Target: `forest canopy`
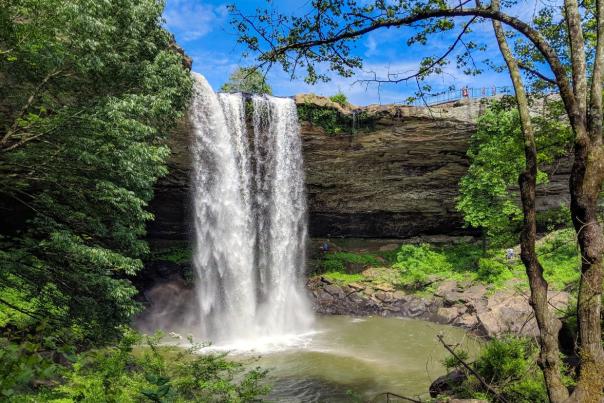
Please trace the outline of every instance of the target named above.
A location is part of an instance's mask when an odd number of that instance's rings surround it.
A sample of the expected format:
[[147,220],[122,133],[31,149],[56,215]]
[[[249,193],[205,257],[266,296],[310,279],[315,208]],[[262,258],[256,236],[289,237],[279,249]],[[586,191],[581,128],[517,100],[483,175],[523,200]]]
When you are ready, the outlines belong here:
[[18,0],[1,2],[0,13],[0,191],[3,235],[0,240],[0,327],[11,330],[7,335],[17,340],[35,328],[43,328],[42,335],[55,337],[63,343],[93,344],[114,338],[140,308],[133,298],[136,292],[128,278],[142,267],[141,258],[149,249],[141,238],[145,233],[145,223],[153,217],[146,209],[156,179],[166,173],[165,161],[169,153],[164,141],[168,132],[186,108],[192,84],[188,71],[171,35],[162,25],[163,3],[152,0],[129,2],[109,0],[105,1]]

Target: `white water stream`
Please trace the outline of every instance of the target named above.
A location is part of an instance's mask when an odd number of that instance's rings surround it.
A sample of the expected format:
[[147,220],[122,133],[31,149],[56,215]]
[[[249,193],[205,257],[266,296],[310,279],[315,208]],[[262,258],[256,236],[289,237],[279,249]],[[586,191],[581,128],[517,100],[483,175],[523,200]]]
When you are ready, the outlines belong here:
[[[202,76],[195,74],[195,88],[191,116],[195,137],[193,148],[194,171],[192,180],[193,192],[195,240],[193,263],[196,275],[196,292],[202,337],[216,344],[251,348],[261,345],[286,343],[311,329],[313,316],[304,292],[302,278],[305,262],[305,244],[307,233],[302,151],[296,107],[293,100],[266,96],[253,96],[247,109],[243,94],[216,94]],[[250,120],[253,133],[247,130],[246,119]],[[252,109],[253,117],[246,116],[246,110]]]

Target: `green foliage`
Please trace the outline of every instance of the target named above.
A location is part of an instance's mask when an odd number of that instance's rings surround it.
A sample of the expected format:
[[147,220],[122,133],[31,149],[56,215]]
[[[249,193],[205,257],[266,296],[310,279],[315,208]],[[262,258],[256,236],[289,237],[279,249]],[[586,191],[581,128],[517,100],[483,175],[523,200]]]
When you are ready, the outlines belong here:
[[[398,253],[397,261],[392,267],[400,271],[400,282],[403,287],[419,290],[426,288],[430,289],[433,280],[451,279],[469,281],[477,281],[491,285],[495,289],[504,286],[507,281],[513,279],[526,279],[524,266],[518,257],[511,260],[505,258],[506,248],[491,248],[484,252],[479,244],[471,244],[449,245],[439,247],[424,244],[420,245],[403,245]],[[555,231],[547,235],[537,242],[537,249],[544,271],[544,275],[552,288],[561,290],[578,281],[580,257],[577,247],[574,230],[569,228]]]
[[412,288],[421,288],[427,284],[430,275],[438,275],[450,277],[455,277],[453,274],[453,267],[444,254],[434,251],[428,244],[417,245],[403,245],[398,254],[397,261],[392,268],[399,269],[401,276],[401,280],[403,284]]
[[558,229],[571,227],[572,223],[570,209],[568,206],[561,206],[558,208],[552,208],[545,211],[541,211],[537,212],[536,217],[537,226],[541,229],[550,232]]
[[505,281],[514,278],[514,276],[510,269],[509,263],[503,261],[503,259],[496,259],[492,257],[490,258],[481,258],[478,260],[477,279],[486,283],[500,285]]
[[337,135],[349,133],[353,133],[360,128],[371,128],[374,124],[374,119],[369,116],[365,111],[356,115],[353,122],[353,117],[340,114],[337,110],[316,105],[309,103],[298,105],[297,111],[300,120],[308,122],[313,125],[321,127],[329,135]]
[[[460,182],[460,194],[457,207],[463,214],[467,224],[473,227],[485,229],[488,235],[500,244],[517,239],[517,235],[522,219],[522,214],[518,192],[511,190],[517,186],[519,174],[523,170],[525,162],[520,121],[514,102],[505,98],[500,101],[494,101],[479,119],[477,132],[472,136],[470,146],[467,154],[471,164],[467,173]],[[538,151],[538,162],[541,166],[552,163],[568,151],[571,138],[571,134],[567,124],[558,117],[562,114],[559,103],[551,102],[546,104],[543,114],[534,118]],[[541,170],[538,174],[538,184],[548,181],[548,174]]]
[[460,182],[460,195],[457,207],[464,215],[465,222],[474,227],[486,229],[490,236],[500,235],[507,232],[512,228],[517,227],[522,217],[522,213],[519,206],[516,195],[509,190],[517,181],[518,176],[524,165],[523,149],[521,139],[520,123],[518,112],[514,109],[491,107],[479,118],[477,132],[472,136],[470,147],[467,153],[471,163],[469,170]]
[[346,272],[351,265],[362,266],[371,266],[376,267],[384,264],[384,260],[381,260],[377,255],[366,253],[338,252],[333,252],[331,253],[327,253],[321,263],[323,272]]
[[580,254],[577,243],[575,231],[571,228],[556,231],[543,238],[538,244],[537,251],[539,255],[540,261],[544,269],[544,275],[550,286],[558,289],[562,289],[566,288],[570,285],[576,285],[580,276]]
[[[474,362],[470,364],[480,377],[501,394],[507,401],[528,403],[535,402],[549,402],[542,373],[537,366],[538,349],[532,340],[510,336],[492,340],[486,343],[480,354]],[[451,356],[442,362],[448,370],[456,369],[465,373],[467,379],[462,383],[454,388],[454,395],[461,398],[472,398],[492,400],[493,396],[481,384],[475,376],[462,366],[458,360]],[[455,352],[467,363],[468,355],[465,351],[461,350]]]
[[375,267],[382,266],[387,263],[385,259],[376,254],[364,253],[342,252],[333,252],[325,254],[319,264],[318,271],[325,277],[334,281],[342,283],[348,283],[362,281],[366,278],[358,272],[367,267]]
[[335,135],[343,133],[351,129],[351,122],[349,122],[345,119],[341,117],[339,113],[333,109],[323,108],[313,105],[306,104],[302,105],[299,105],[297,109],[300,120],[309,122],[313,125],[318,126],[323,128],[328,135]]
[[334,281],[340,283],[348,284],[349,283],[362,281],[366,278],[361,274],[354,274],[344,273],[336,271],[330,271],[323,274],[323,277]]
[[163,260],[175,263],[184,263],[191,262],[192,258],[192,249],[189,244],[183,246],[179,246],[167,248],[160,251],[156,251],[152,254],[151,259],[154,260]]
[[67,2],[56,0],[16,0],[4,5],[0,14],[2,30],[0,45],[0,207],[16,213],[3,216],[0,239],[0,294],[9,296],[10,301],[0,299],[0,314],[3,324],[23,331],[35,329],[43,322],[50,324],[43,331],[54,334],[70,334],[70,341],[85,346],[120,336],[119,326],[130,321],[140,307],[132,298],[136,291],[128,279],[142,267],[140,258],[149,251],[143,239],[146,222],[154,217],[146,210],[156,179],[168,172],[164,162],[170,153],[164,142],[170,130],[186,108],[191,91],[192,81],[181,56],[175,49],[172,36],[162,26],[163,3],[152,0],[125,2],[116,0]]
[[[183,402],[192,401],[215,402],[250,402],[259,401],[260,397],[269,391],[263,384],[266,372],[257,368],[246,371],[242,364],[228,361],[225,354],[199,354],[200,345],[193,344],[187,349],[160,346],[161,335],[144,338],[130,330],[123,330],[124,336],[117,346],[84,352],[73,359],[73,365],[55,374],[55,380],[44,387],[26,390],[8,401],[91,402]],[[135,347],[140,342],[145,343],[140,347]],[[24,363],[26,367],[31,363]]]
[[[323,256],[319,272],[327,279],[343,284],[358,283],[390,284],[396,288],[401,288],[420,293],[432,293],[441,281],[453,279],[459,282],[480,283],[487,285],[490,292],[505,287],[510,287],[510,282],[519,287],[528,288],[524,266],[518,256],[512,259],[506,259],[506,248],[489,248],[484,252],[479,242],[470,244],[436,245],[403,245],[398,251],[392,252],[358,253],[344,252],[328,253]],[[574,229],[555,230],[537,241],[537,248],[544,271],[545,277],[553,290],[568,289],[569,285],[576,284],[580,271],[579,266],[580,259],[576,244]],[[358,272],[359,268],[350,265],[357,264],[361,266],[380,267],[365,275]],[[397,255],[394,260],[390,260],[392,253]]]
[[272,90],[266,81],[262,72],[254,68],[239,67],[229,76],[229,81],[223,84],[220,91],[225,92],[242,92],[256,94],[272,94]]
[[345,106],[349,104],[349,103],[346,96],[343,92],[339,92],[334,95],[329,97],[330,100],[341,105],[341,106]]
[[[2,362],[2,366],[0,366],[0,400],[4,401],[14,399],[30,390],[30,387],[33,381],[46,381],[55,377],[61,368],[51,360],[48,354],[43,354],[52,342],[46,339],[46,343],[34,340],[29,340],[19,344],[10,342],[3,337],[0,341],[0,362]],[[71,358],[71,354],[66,356]]]
[[506,337],[499,339],[495,339],[486,344],[480,356],[474,363],[474,367],[484,378],[496,383],[507,381],[509,379],[521,379],[535,363],[527,360],[534,357],[537,351],[536,346],[532,343],[524,339],[512,337]]

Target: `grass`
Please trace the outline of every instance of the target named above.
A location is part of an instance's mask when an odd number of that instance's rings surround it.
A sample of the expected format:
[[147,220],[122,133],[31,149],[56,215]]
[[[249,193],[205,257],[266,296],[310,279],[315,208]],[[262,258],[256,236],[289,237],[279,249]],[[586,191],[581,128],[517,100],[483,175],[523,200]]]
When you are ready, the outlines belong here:
[[580,275],[580,256],[575,239],[575,232],[571,229],[564,229],[552,233],[546,237],[537,249],[544,269],[544,275],[546,279],[552,287],[559,289],[565,288],[570,284],[578,282]]
[[338,283],[348,284],[363,281],[367,278],[361,274],[351,274],[331,271],[324,274],[323,277]]
[[352,266],[365,266],[376,267],[384,264],[385,260],[380,258],[378,255],[366,253],[340,252],[327,253],[322,260],[321,265],[324,272],[346,272],[350,270]]
[[[507,286],[511,280],[516,280],[514,284],[524,288],[528,286],[524,267],[518,256],[510,260],[505,258],[506,248],[490,248],[484,253],[479,243],[439,246],[425,244],[417,245],[407,244],[392,252],[357,253],[351,252],[335,252],[324,255],[320,262],[318,273],[331,280],[342,283],[361,282],[382,282],[386,279],[396,287],[418,292],[432,292],[441,281],[450,280],[487,284],[493,291]],[[574,232],[571,228],[553,231],[538,241],[537,249],[544,271],[545,278],[553,289],[562,290],[577,282],[579,275],[579,267],[580,259],[576,245]],[[360,271],[370,267],[381,268],[379,273],[371,277],[364,276]]]

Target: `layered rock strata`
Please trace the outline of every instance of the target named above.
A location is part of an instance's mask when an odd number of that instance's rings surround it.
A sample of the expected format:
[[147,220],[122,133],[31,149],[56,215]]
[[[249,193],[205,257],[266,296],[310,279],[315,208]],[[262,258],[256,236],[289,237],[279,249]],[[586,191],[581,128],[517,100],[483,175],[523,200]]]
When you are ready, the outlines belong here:
[[[303,95],[295,97],[302,119],[301,126],[311,235],[316,237],[339,236],[349,237],[404,238],[415,236],[440,234],[457,235],[470,233],[455,208],[459,180],[466,172],[469,164],[466,155],[470,137],[476,129],[475,122],[484,105],[478,101],[450,104],[430,109],[395,105],[373,105],[361,108],[343,107],[324,98],[311,95]],[[155,198],[150,205],[157,219],[149,225],[149,236],[153,239],[186,239],[189,232],[189,187],[191,160],[189,146],[192,132],[188,123],[184,120],[170,138],[172,156],[169,162],[170,174],[157,183]],[[555,168],[548,184],[540,188],[538,200],[540,209],[555,207],[568,202],[567,192],[570,163],[562,160]]]

